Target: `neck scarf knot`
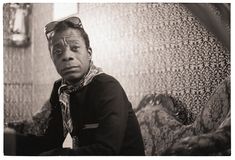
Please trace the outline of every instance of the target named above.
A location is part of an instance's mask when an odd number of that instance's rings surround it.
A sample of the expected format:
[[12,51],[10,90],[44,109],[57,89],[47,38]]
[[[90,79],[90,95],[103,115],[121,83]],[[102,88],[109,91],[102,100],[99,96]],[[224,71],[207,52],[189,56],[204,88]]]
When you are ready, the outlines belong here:
[[61,108],[63,121],[63,127],[64,137],[66,136],[68,132],[71,133],[72,133],[73,129],[73,123],[71,118],[70,109],[70,94],[77,91],[82,88],[89,84],[95,76],[99,75],[99,74],[103,73],[102,69],[97,67],[91,62],[89,71],[88,72],[77,84],[73,85],[69,84],[63,79],[61,83],[61,85],[58,90],[59,100]]

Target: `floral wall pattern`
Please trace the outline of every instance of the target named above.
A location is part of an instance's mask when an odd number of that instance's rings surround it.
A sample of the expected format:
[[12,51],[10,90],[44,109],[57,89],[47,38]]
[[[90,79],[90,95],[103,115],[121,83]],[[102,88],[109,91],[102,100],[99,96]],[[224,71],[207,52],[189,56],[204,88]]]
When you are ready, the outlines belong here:
[[93,50],[93,57],[96,64],[115,77],[120,81],[127,93],[129,98],[135,109],[140,101],[146,94],[155,93],[165,93],[173,97],[178,105],[182,105],[197,115],[205,104],[215,88],[224,78],[230,75],[230,53],[217,39],[213,34],[204,27],[196,17],[181,4],[153,3],[147,3],[125,4],[79,4],[79,14],[86,29],[90,37]]

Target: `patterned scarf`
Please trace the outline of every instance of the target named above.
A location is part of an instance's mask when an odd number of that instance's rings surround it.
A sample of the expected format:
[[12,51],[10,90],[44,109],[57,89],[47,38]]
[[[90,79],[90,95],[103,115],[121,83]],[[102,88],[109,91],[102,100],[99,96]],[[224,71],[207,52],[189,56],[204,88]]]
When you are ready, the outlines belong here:
[[95,76],[99,75],[99,74],[103,73],[102,69],[95,66],[91,60],[90,67],[90,68],[88,72],[77,84],[73,85],[66,83],[63,79],[60,87],[58,90],[59,100],[61,107],[62,112],[63,124],[64,137],[66,137],[66,136],[69,131],[70,134],[73,130],[73,125],[70,113],[70,93],[77,91],[82,88],[89,84]]

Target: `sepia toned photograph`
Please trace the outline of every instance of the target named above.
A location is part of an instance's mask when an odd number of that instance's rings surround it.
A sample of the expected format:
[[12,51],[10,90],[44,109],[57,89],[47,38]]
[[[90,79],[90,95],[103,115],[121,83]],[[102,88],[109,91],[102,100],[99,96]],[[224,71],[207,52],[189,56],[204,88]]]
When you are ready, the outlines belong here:
[[162,3],[154,2],[116,3],[3,3],[2,7],[3,17],[3,70],[4,136],[3,145],[5,156],[231,156],[231,58],[230,53],[231,43],[230,24],[231,18],[230,3]]

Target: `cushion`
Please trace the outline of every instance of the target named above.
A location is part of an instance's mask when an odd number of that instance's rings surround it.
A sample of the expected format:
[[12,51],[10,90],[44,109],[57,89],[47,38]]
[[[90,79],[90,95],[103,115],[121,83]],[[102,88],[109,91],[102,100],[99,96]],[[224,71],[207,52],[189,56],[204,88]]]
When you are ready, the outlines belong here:
[[148,95],[143,98],[140,104],[142,104],[137,108],[136,115],[137,115],[141,130],[145,147],[145,154],[148,155],[159,155],[167,148],[180,138],[192,135],[193,131],[187,127],[189,126],[186,126],[175,117],[175,111],[173,108],[173,104],[172,100],[169,96],[165,95]]
[[230,110],[230,92],[231,94],[230,87],[230,77],[226,79],[215,89],[215,90],[210,97],[208,101],[204,107],[203,108],[200,114],[197,118],[194,123],[194,126],[196,134],[206,133],[215,131],[216,130],[217,130],[220,125],[225,119]]

